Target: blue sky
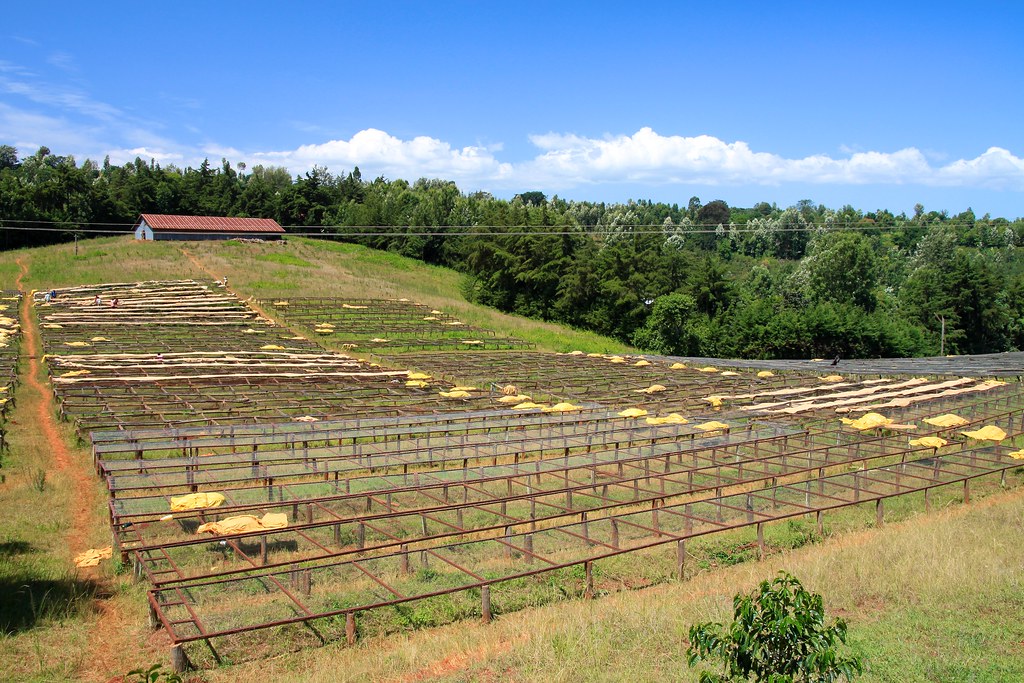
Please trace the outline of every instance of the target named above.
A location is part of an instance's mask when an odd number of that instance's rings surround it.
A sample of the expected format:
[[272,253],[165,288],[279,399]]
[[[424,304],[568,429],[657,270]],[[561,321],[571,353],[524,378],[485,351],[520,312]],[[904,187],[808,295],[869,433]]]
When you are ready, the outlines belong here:
[[915,203],[956,214],[966,209],[1011,218],[1024,216],[1024,2],[733,2],[583,2],[252,2],[120,3],[8,3],[0,23],[0,144],[14,144],[24,156],[45,144],[55,153],[122,163],[138,156],[183,166],[218,160],[282,166],[299,175],[317,163],[338,174],[358,165],[365,177],[454,179],[463,191],[486,190],[504,198],[529,189],[574,199],[615,202],[635,198],[684,203],[693,195],[746,207],[763,200],[787,207],[805,198],[828,205],[911,212]]

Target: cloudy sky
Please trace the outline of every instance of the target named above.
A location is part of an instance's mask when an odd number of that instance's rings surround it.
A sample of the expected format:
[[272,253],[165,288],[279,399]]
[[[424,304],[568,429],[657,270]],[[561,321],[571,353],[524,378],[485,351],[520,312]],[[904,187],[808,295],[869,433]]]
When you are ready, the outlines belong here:
[[958,2],[635,2],[264,2],[24,2],[6,5],[0,25],[0,144],[15,145],[23,156],[46,144],[55,153],[122,163],[138,156],[184,167],[209,160],[282,166],[299,175],[317,164],[338,174],[358,165],[364,177],[455,179],[463,191],[486,190],[504,198],[531,189],[568,198],[614,202],[633,198],[684,203],[693,195],[746,207],[763,200],[787,207],[802,199],[838,206],[911,212],[916,203],[955,214],[967,209],[1010,218],[1024,216],[1024,3],[1014,1]]

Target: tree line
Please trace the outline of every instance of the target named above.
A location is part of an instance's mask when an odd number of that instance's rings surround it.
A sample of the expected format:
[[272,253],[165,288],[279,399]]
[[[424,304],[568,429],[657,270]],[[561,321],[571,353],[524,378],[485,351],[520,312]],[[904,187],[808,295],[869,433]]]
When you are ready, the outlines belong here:
[[454,182],[434,179],[363,179],[358,168],[336,175],[319,166],[295,178],[281,167],[222,163],[182,169],[139,159],[121,166],[56,155],[44,147],[24,158],[7,145],[0,146],[0,225],[15,229],[3,230],[2,249],[39,245],[108,229],[123,232],[143,213],[272,217],[292,232],[318,233],[461,270],[467,299],[509,312],[593,330],[650,351],[678,355],[764,358],[912,356],[1024,349],[1024,220],[929,211],[917,204],[912,215],[825,206],[806,200],[784,209],[765,201],[747,209],[692,197],[685,205],[640,200],[623,203],[572,201],[528,190],[507,201],[483,192],[463,193]]

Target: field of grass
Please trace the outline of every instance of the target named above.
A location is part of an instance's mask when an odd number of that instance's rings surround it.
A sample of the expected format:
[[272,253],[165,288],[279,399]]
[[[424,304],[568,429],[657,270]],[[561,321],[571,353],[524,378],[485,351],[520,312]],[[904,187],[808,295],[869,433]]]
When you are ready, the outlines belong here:
[[[302,634],[281,633],[272,658],[197,673],[196,680],[421,681],[646,681],[697,680],[685,663],[686,631],[696,621],[729,619],[732,595],[785,568],[824,596],[829,614],[841,615],[849,621],[852,648],[868,662],[864,681],[1024,681],[1024,490],[999,491],[995,481],[972,489],[972,505],[961,506],[953,489],[933,501],[938,511],[923,515],[923,502],[906,499],[887,504],[887,525],[872,530],[873,508],[826,516],[826,539],[817,538],[812,521],[770,526],[767,541],[777,550],[763,562],[754,561],[748,531],[693,544],[691,574],[684,583],[669,579],[670,557],[621,559],[632,567],[607,566],[606,576],[634,574],[636,582],[603,586],[598,575],[596,600],[565,599],[557,594],[573,579],[536,588],[544,604],[501,615],[487,627],[474,618],[432,628],[361,639],[354,648],[338,643],[292,653],[288,639]],[[139,666],[168,661],[165,637],[146,628],[144,587],[108,563],[99,571],[73,569],[69,535],[80,523],[83,536],[73,543],[87,548],[110,544],[106,516],[100,504],[75,517],[81,496],[69,469],[56,468],[46,442],[34,425],[38,407],[21,386],[8,428],[12,451],[4,456],[0,500],[6,515],[0,538],[0,680],[106,680]],[[94,282],[229,277],[231,288],[244,297],[339,296],[354,298],[409,298],[451,313],[465,322],[536,343],[541,350],[623,352],[630,350],[614,341],[473,306],[460,297],[458,273],[350,245],[292,238],[286,244],[137,242],[111,237],[70,245],[0,254],[0,287],[13,288],[20,261],[30,268],[22,286],[27,290]],[[74,466],[87,471],[92,466],[87,449],[75,447],[70,429],[61,430]],[[395,622],[445,623],[424,607],[422,613],[394,614]],[[105,500],[96,483],[93,501]]]

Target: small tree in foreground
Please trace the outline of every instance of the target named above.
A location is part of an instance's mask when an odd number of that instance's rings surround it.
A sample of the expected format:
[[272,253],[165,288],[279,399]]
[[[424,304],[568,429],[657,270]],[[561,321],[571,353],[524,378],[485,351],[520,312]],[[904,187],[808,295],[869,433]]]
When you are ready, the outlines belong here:
[[700,682],[705,683],[752,680],[761,683],[826,683],[844,679],[848,681],[863,671],[860,657],[840,655],[839,646],[846,644],[847,624],[839,618],[830,626],[826,626],[822,597],[808,592],[794,576],[784,572],[773,580],[762,582],[752,595],[737,594],[734,598],[734,621],[729,627],[711,622],[691,626],[689,633],[688,662],[690,666],[704,660],[723,659],[724,673],[700,672]]

